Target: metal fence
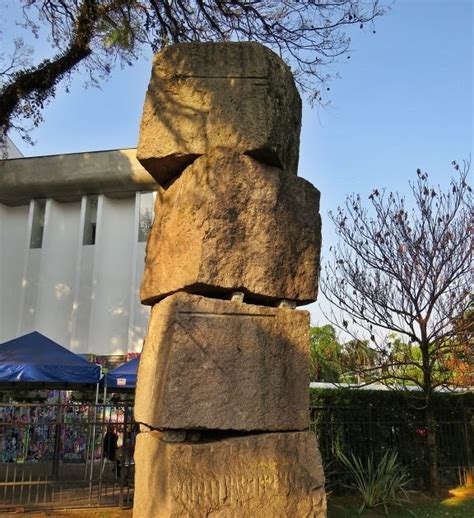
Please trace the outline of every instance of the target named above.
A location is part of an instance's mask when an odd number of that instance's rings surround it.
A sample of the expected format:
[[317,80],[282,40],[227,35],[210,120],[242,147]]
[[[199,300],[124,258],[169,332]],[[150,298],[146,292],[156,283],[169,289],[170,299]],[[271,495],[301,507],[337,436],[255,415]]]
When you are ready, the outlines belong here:
[[[397,452],[399,462],[407,468],[412,480],[413,488],[422,489],[427,487],[427,479],[428,467],[426,441],[426,430],[422,422],[411,420],[379,420],[374,412],[368,415],[367,408],[361,409],[359,418],[351,407],[350,418],[345,418],[340,408],[324,408],[312,407],[311,412],[311,428],[316,433],[325,468],[328,485],[336,489],[341,487],[349,481],[349,472],[337,459],[337,453],[342,452],[347,456],[354,454],[364,462],[371,456],[377,460],[389,449]],[[474,417],[472,413],[465,412],[462,419],[439,421],[435,424],[438,450],[438,465],[441,483],[447,487],[459,483],[462,475],[474,468]],[[318,417],[323,414],[324,418]]]
[[[134,467],[133,458],[135,439],[138,429],[132,418],[133,407],[123,404],[52,404],[1,404],[0,412],[0,510],[11,509],[18,507],[51,509],[81,507],[130,506],[133,500]],[[363,459],[372,455],[377,459],[389,448],[398,452],[400,462],[407,467],[416,484],[421,488],[426,470],[426,434],[422,424],[414,421],[382,421],[362,408],[359,414],[351,408],[350,419],[345,418],[341,408],[322,408],[312,407],[311,412],[312,428],[317,435],[329,486],[336,488],[348,481],[348,473],[337,460],[337,452],[353,453]],[[457,483],[460,470],[472,468],[474,464],[474,416],[466,413],[463,420],[437,422],[437,436],[439,452],[439,466],[442,482],[448,485]],[[103,454],[108,453],[106,432],[113,432],[117,447],[115,459]]]
[[[65,404],[45,405],[16,404],[12,405],[0,405],[0,508],[30,507],[63,508],[94,506],[126,506],[132,503],[134,474],[133,451],[137,429],[132,420],[132,408],[126,405]],[[112,444],[114,452],[110,453],[105,441],[107,432],[114,434]]]

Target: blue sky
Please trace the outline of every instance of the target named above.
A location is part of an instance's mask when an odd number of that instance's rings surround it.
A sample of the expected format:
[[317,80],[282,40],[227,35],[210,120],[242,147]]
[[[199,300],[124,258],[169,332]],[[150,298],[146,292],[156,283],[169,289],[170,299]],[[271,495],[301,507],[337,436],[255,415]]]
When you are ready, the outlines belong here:
[[[408,183],[418,167],[427,171],[435,184],[447,185],[452,171],[450,164],[453,159],[460,161],[471,156],[473,145],[473,50],[474,0],[395,0],[390,11],[376,22],[376,34],[354,28],[350,31],[353,52],[350,60],[344,59],[331,67],[331,72],[340,74],[341,78],[333,82],[329,93],[330,105],[326,108],[304,108],[299,174],[320,189],[323,221],[323,255],[334,238],[327,211],[340,205],[348,194],[357,192],[366,197],[375,186],[408,193]],[[150,61],[142,60],[132,68],[115,71],[101,90],[81,88],[85,78],[75,77],[68,95],[61,90],[44,112],[45,123],[32,134],[38,145],[28,147],[11,135],[26,156],[130,147],[136,146],[142,105],[150,72]],[[318,308],[311,306],[312,316],[315,323],[320,321]]]

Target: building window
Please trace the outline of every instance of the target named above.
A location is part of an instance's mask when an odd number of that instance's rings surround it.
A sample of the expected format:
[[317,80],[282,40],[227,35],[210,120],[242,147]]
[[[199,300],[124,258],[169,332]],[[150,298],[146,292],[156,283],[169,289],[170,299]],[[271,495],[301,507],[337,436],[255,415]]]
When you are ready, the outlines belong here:
[[83,241],[83,245],[94,245],[96,241],[97,212],[98,200],[98,196],[90,196],[86,198],[86,204],[84,224]]
[[146,242],[149,231],[153,222],[154,204],[155,197],[155,193],[146,192],[148,193],[141,193],[140,196],[139,221],[138,236],[138,242]]
[[43,238],[45,219],[45,214],[46,200],[33,200],[33,212],[30,243],[30,248],[35,249],[42,248]]

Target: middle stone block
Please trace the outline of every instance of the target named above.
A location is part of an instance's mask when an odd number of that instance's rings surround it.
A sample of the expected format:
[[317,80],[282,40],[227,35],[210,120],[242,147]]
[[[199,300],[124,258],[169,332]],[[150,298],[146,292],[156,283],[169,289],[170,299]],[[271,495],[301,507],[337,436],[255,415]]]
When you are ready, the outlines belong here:
[[309,426],[309,390],[308,386],[309,346],[309,312],[271,308],[178,293],[167,298],[153,307],[145,343],[140,361],[135,403],[135,420],[156,429],[195,429],[257,431],[303,430]]

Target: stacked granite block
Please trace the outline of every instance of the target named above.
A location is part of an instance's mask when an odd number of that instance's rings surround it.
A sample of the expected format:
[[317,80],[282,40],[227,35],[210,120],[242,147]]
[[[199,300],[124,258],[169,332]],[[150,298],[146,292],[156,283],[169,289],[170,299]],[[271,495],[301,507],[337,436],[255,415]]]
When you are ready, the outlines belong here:
[[153,306],[138,375],[134,417],[141,427],[135,450],[136,472],[134,518],[163,517],[249,517],[326,516],[324,476],[314,433],[309,432],[309,313],[293,308],[317,299],[320,245],[319,191],[297,174],[301,102],[290,71],[275,53],[256,43],[196,43],[171,46],[156,55],[144,109],[137,157],[162,186],[157,193],[154,222],[149,236],[141,294],[142,302]]

